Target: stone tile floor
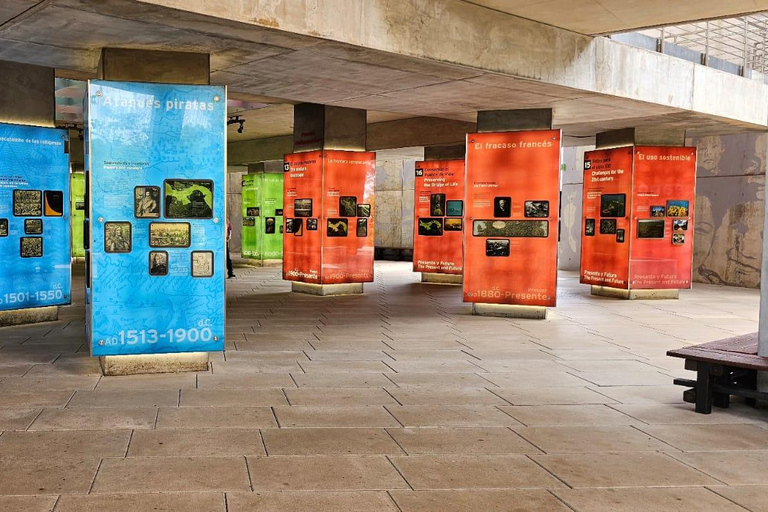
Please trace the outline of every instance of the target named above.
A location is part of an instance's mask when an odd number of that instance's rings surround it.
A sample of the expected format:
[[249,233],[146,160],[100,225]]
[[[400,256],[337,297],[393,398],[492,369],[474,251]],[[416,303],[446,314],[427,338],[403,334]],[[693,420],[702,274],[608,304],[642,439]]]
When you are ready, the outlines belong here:
[[84,343],[82,289],[74,306],[62,309],[60,322],[0,331],[0,510],[18,511],[404,511],[617,511],[768,510],[768,414],[738,404],[707,416],[694,414],[671,378],[685,375],[681,361],[664,357],[667,349],[757,330],[758,291],[697,285],[678,301],[632,302],[592,297],[571,272],[560,275],[560,304],[546,321],[472,317],[458,287],[420,284],[407,263],[380,262],[376,266],[376,279],[363,296],[324,298],[291,294],[276,269],[238,268],[238,279],[230,280],[226,354],[214,354],[208,373],[104,378]]

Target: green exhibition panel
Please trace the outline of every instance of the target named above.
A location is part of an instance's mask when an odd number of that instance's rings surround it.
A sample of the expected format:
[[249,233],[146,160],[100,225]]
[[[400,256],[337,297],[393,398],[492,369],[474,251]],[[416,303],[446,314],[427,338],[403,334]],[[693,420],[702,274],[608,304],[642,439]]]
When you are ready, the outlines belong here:
[[85,258],[84,238],[85,188],[85,179],[83,173],[72,173],[70,179],[71,186],[70,190],[71,198],[71,227],[72,243],[71,253],[72,257],[76,257]]
[[282,232],[283,218],[283,175],[279,173],[257,173],[244,176],[242,182],[242,205],[243,209],[242,244],[241,253],[242,257],[263,263],[270,260],[282,261],[283,251],[283,236]]

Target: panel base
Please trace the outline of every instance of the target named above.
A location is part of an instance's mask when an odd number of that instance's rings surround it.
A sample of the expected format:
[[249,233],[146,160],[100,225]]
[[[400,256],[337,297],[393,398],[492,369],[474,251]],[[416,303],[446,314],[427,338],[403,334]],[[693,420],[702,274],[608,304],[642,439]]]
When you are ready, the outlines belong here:
[[312,295],[325,296],[359,294],[363,294],[363,283],[327,284],[323,285],[311,283],[296,282],[292,282],[292,291],[298,293],[303,293]]
[[463,276],[454,274],[431,273],[421,272],[421,282],[423,283],[442,284],[459,285],[463,284]]
[[543,306],[512,305],[504,304],[476,303],[472,303],[472,314],[474,315],[498,317],[536,319],[546,319],[548,308]]
[[208,371],[209,354],[205,352],[193,352],[191,353],[155,354],[109,356],[98,357],[104,376],[117,376],[164,373],[189,372]]
[[591,285],[591,293],[592,295],[616,298],[627,300],[662,300],[679,299],[679,289],[649,289],[629,290],[603,286]]
[[59,306],[49,306],[45,307],[24,309],[14,310],[0,311],[0,327],[49,322],[58,320]]

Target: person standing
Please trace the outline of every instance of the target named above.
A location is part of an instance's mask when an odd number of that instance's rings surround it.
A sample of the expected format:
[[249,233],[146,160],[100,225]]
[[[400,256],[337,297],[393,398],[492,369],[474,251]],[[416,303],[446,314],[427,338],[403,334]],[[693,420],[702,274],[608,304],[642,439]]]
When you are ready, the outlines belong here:
[[228,218],[227,221],[227,225],[226,246],[227,266],[228,274],[228,278],[234,278],[235,276],[233,269],[232,261],[230,255],[230,242],[232,234],[232,226]]

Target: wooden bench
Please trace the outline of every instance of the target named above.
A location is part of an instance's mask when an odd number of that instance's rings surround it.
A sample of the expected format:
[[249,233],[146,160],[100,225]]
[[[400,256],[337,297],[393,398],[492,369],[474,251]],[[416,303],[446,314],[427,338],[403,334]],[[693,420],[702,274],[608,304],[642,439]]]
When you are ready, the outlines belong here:
[[768,371],[768,357],[758,356],[758,333],[753,333],[669,351],[666,355],[685,359],[685,369],[698,372],[696,380],[684,379],[675,379],[674,384],[689,387],[683,394],[684,401],[695,404],[695,412],[709,414],[713,406],[725,408],[729,406],[731,395],[743,397],[753,406],[757,399],[768,400],[768,393],[757,391],[757,371]]

